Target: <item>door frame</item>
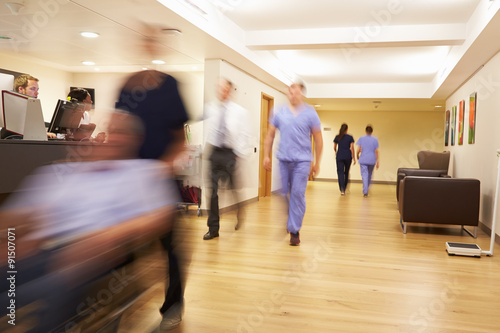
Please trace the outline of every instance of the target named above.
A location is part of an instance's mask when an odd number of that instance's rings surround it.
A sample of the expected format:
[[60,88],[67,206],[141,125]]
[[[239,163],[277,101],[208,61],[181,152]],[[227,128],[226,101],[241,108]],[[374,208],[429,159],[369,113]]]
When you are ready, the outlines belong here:
[[[269,125],[269,117],[274,107],[274,97],[273,97],[262,92],[261,94],[261,98],[260,139],[259,167],[259,183],[258,198],[269,196],[271,195],[272,177],[272,159],[271,162],[271,171],[265,170],[263,166],[264,152],[264,145]],[[272,151],[271,154],[272,157]]]

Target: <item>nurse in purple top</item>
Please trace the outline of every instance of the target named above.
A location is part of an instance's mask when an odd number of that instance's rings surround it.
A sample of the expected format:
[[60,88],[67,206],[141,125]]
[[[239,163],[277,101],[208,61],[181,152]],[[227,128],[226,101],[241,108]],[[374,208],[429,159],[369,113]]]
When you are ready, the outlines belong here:
[[379,146],[378,139],[372,136],[373,129],[369,124],[366,128],[366,135],[358,139],[356,145],[358,146],[357,153],[358,163],[360,164],[360,168],[363,184],[363,191],[364,197],[368,197],[368,191],[371,180],[374,167],[379,168]]
[[[299,232],[301,228],[306,206],[305,197],[305,192],[309,175],[311,171],[311,162],[314,162],[312,168],[313,174],[318,174],[322,151],[323,143],[321,131],[321,124],[317,113],[313,107],[303,102],[303,95],[304,85],[299,83],[293,83],[288,90],[289,105],[283,105],[275,109],[274,114],[271,120],[265,143],[263,165],[266,170],[271,171],[271,161],[270,154],[277,128],[280,132],[280,142],[277,154],[280,169],[282,185],[281,193],[289,202],[287,228],[291,235],[290,244],[295,245],[300,244]],[[311,135],[313,136],[315,145],[315,162],[312,153]]]

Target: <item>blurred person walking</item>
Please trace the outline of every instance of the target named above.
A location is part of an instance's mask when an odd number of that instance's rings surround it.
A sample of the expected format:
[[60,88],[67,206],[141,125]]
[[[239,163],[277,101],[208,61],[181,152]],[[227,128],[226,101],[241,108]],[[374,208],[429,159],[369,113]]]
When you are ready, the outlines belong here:
[[236,176],[238,158],[244,157],[248,154],[249,142],[248,128],[249,124],[247,111],[242,107],[230,100],[233,87],[233,83],[225,78],[220,78],[217,83],[216,92],[217,100],[206,105],[205,110],[205,116],[207,120],[207,135],[206,142],[211,150],[210,159],[210,180],[211,190],[209,215],[207,221],[208,231],[203,237],[204,240],[210,240],[219,236],[220,223],[219,196],[219,181],[227,179],[237,204],[237,223],[234,230],[238,230],[242,225],[244,219],[242,209],[240,205],[238,192],[239,188],[239,181]]
[[356,158],[354,152],[354,138],[347,133],[348,125],[344,123],[342,124],[338,135],[334,139],[334,151],[336,155],[336,159],[337,171],[339,187],[341,195],[345,195],[346,190],[349,180],[349,173],[351,164],[354,157],[354,166],[356,163]]
[[[135,295],[134,290],[136,286],[132,280],[128,280],[129,289],[123,286],[119,300],[102,304],[90,294],[99,278],[113,277],[113,272],[127,263],[126,259],[135,249],[156,239],[171,228],[177,199],[174,187],[165,185],[169,178],[170,171],[166,164],[156,160],[140,160],[135,158],[143,136],[140,120],[136,117],[126,113],[114,113],[111,118],[108,145],[95,146],[88,160],[53,164],[41,167],[24,180],[19,190],[12,194],[0,209],[0,230],[15,229],[18,243],[23,245],[17,249],[15,267],[19,274],[16,278],[15,306],[18,310],[17,316],[20,332],[59,332],[68,327],[96,324],[99,317],[94,315],[94,311],[106,312],[105,304],[112,308],[107,313],[119,311],[118,307]],[[9,285],[7,280],[0,282],[0,300],[7,300]],[[7,260],[0,259],[0,267],[6,271]],[[132,279],[132,275],[126,275],[125,279]]]
[[376,166],[377,170],[379,167],[379,143],[377,138],[372,136],[373,130],[372,125],[367,125],[365,131],[366,135],[358,139],[356,144],[358,147],[357,152],[357,156],[360,167],[363,185],[363,196],[366,197],[368,196],[369,187],[371,183],[373,171]]
[[[188,116],[178,89],[177,79],[167,74],[154,70],[145,70],[131,75],[126,81],[120,92],[116,108],[128,111],[136,115],[143,121],[145,128],[144,141],[139,151],[139,157],[146,159],[158,159],[172,166],[174,161],[185,150],[185,142],[184,125],[188,120]],[[168,280],[165,292],[164,302],[160,309],[163,318],[160,326],[160,330],[168,330],[176,327],[181,323],[184,306],[184,294],[185,274],[181,271],[187,263],[181,263],[182,259],[177,250],[180,245],[174,240],[175,222],[172,231],[160,237],[162,245],[168,256],[168,266],[167,270]],[[155,58],[159,51],[159,45],[156,40],[159,29],[147,26],[145,34],[152,36],[145,39],[143,46],[148,55]]]
[[[293,83],[288,90],[289,105],[283,105],[276,109],[271,119],[265,142],[263,163],[266,170],[271,171],[271,159],[270,155],[277,128],[280,132],[280,142],[277,155],[281,176],[282,187],[281,192],[288,202],[288,211],[287,230],[290,234],[290,245],[300,245],[300,232],[306,207],[305,193],[310,172],[314,175],[319,173],[319,167],[321,159],[323,144],[320,119],[314,108],[303,101],[304,85],[299,83]],[[312,152],[311,134],[314,137],[315,159],[311,171],[311,163],[314,159]]]

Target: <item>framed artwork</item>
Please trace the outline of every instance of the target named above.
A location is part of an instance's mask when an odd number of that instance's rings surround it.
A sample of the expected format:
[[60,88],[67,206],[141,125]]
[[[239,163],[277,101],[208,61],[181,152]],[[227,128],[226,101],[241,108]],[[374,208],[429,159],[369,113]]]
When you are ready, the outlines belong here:
[[459,106],[458,133],[458,145],[463,145],[464,127],[464,118],[465,104],[465,100],[463,100],[459,102]]
[[445,122],[445,146],[448,146],[449,142],[449,138],[450,124],[450,110],[448,110],[446,111]]
[[468,143],[470,144],[474,144],[475,142],[475,134],[476,114],[476,106],[477,92],[475,92],[470,95],[469,102],[469,126]]
[[457,107],[455,106],[452,107],[451,120],[451,141],[450,139],[451,146],[455,145],[455,140],[456,122],[456,111]]

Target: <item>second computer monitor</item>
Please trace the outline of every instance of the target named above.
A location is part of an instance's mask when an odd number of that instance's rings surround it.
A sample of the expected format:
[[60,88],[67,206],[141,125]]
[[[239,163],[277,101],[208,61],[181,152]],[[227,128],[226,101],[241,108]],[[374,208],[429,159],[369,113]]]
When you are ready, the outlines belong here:
[[65,134],[72,133],[78,128],[83,115],[85,106],[82,104],[65,100],[58,100],[52,119],[50,123],[48,131],[54,133],[61,133]]

